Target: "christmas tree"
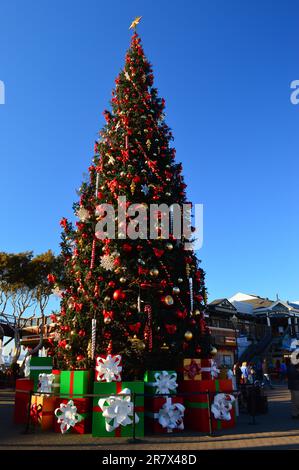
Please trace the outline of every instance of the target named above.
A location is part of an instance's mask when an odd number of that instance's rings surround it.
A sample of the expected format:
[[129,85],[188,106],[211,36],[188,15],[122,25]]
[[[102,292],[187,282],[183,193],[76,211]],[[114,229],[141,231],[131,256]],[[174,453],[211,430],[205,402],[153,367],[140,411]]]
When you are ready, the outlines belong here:
[[[181,164],[175,162],[175,150],[170,144],[173,138],[170,130],[164,120],[164,99],[159,98],[157,91],[153,86],[153,74],[151,66],[145,55],[138,34],[134,31],[123,69],[115,81],[115,88],[112,92],[111,109],[103,111],[106,123],[94,148],[94,156],[89,167],[89,181],[83,183],[80,189],[80,200],[74,204],[74,212],[79,219],[74,227],[65,217],[60,221],[63,228],[61,248],[64,259],[65,273],[60,313],[52,316],[57,325],[52,352],[61,367],[69,369],[91,367],[95,354],[122,354],[124,378],[142,378],[145,369],[176,368],[183,357],[208,357],[211,348],[209,332],[204,320],[203,312],[206,296],[203,272],[193,251],[185,249],[186,238],[174,236],[173,210],[170,211],[170,233],[164,232],[163,211],[156,208],[153,213],[156,217],[154,228],[144,224],[144,212],[148,213],[152,204],[182,205],[187,202]],[[115,228],[115,237],[107,228],[109,221]],[[52,275],[51,282],[59,284],[58,280]]]

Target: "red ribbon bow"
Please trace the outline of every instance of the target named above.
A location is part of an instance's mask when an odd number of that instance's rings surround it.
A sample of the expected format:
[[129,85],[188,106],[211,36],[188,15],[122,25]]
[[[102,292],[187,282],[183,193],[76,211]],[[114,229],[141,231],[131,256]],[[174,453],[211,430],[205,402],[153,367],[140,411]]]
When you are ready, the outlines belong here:
[[41,421],[42,413],[42,405],[40,404],[32,404],[30,410],[30,417],[32,424],[37,425]]
[[191,362],[189,366],[184,368],[184,371],[187,372],[188,376],[190,379],[194,379],[196,375],[200,374],[201,372],[201,368],[199,364],[194,360],[191,360]]

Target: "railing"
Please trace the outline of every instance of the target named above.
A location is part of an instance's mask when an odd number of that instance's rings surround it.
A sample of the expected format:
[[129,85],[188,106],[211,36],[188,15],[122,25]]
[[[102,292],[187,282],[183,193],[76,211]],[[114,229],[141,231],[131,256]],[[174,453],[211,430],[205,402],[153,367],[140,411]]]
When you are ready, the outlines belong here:
[[261,324],[254,324],[247,322],[243,320],[239,320],[235,323],[230,320],[226,319],[222,319],[210,317],[207,320],[207,325],[213,328],[219,328],[230,329],[236,331],[238,336],[240,335],[250,337],[254,339],[259,339],[263,338],[266,333],[267,329],[267,325]]
[[[50,316],[46,316],[44,317],[45,318],[41,317],[23,318],[19,320],[20,327],[23,328],[38,327],[41,325],[49,325],[53,323]],[[15,323],[15,317],[9,314],[4,316],[0,315],[0,325],[14,325]]]

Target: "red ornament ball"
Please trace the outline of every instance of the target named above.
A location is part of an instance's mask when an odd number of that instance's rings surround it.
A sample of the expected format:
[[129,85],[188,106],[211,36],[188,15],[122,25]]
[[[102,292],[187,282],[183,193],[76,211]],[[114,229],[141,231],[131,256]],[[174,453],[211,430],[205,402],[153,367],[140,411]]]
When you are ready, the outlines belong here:
[[130,253],[132,250],[132,246],[130,245],[131,244],[125,243],[122,248],[125,253]]
[[79,362],[84,360],[86,358],[82,355],[78,355],[76,358],[77,361]]
[[113,299],[117,301],[120,300],[124,300],[126,298],[126,294],[120,289],[118,289],[114,291],[113,295]]

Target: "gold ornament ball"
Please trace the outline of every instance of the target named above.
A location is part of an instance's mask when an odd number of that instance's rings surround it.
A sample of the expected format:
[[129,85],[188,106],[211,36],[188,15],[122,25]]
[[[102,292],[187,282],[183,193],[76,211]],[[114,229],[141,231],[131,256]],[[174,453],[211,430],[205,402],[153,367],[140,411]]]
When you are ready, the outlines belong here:
[[193,337],[193,333],[190,331],[186,331],[184,335],[184,336],[187,341],[191,341]]
[[200,310],[196,309],[194,312],[194,315],[200,315],[201,314]]
[[111,318],[109,317],[105,317],[104,320],[105,325],[106,324],[110,324],[111,322]]
[[216,348],[214,347],[213,346],[210,352],[210,354],[215,356],[217,353],[218,352]]
[[175,286],[174,286],[172,290],[173,293],[175,294],[179,294],[180,292],[180,288]]
[[123,171],[121,171],[120,174],[121,177],[123,177],[127,174]]
[[119,282],[123,284],[126,283],[127,279],[124,277],[121,277],[119,280],[121,281]]
[[170,192],[166,192],[165,194],[168,198],[169,196],[170,198],[171,194]]
[[156,268],[154,268],[150,270],[150,276],[155,277],[157,277],[159,274],[159,270]]
[[170,295],[166,295],[164,298],[164,303],[169,306],[173,305],[174,304],[174,300],[172,296]]
[[73,335],[77,334],[76,333],[76,331],[75,330],[71,330],[70,334]]
[[177,282],[178,280],[178,283],[182,283],[183,281],[183,279],[182,278],[178,278]]
[[109,302],[111,300],[109,296],[105,296],[104,298],[104,302]]
[[165,244],[167,245],[166,246],[167,250],[171,251],[173,248],[173,244],[169,242]]
[[71,350],[71,347],[68,343],[65,347],[65,348],[67,351]]

